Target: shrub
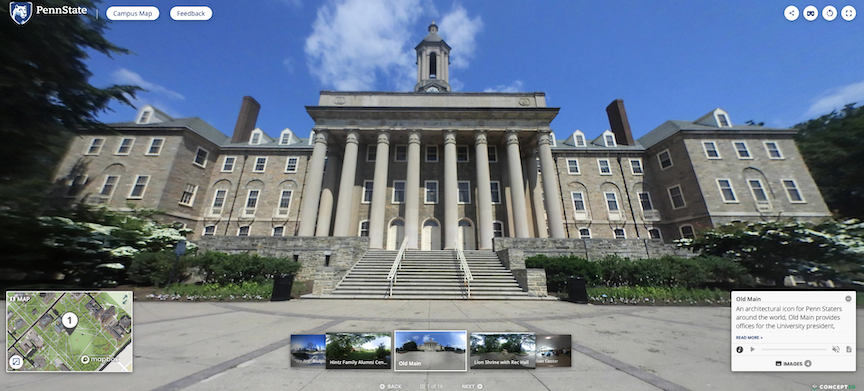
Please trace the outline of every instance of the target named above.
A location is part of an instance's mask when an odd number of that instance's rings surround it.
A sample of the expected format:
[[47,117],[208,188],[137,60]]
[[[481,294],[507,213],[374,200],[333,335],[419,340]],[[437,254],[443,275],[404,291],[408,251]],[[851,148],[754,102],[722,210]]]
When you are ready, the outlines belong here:
[[[141,252],[135,255],[132,260],[129,267],[127,276],[130,281],[143,285],[148,285],[163,286],[167,284],[175,262],[176,257],[172,251],[163,251],[159,252]],[[183,256],[179,261],[175,278],[175,282],[188,278],[189,257]]]
[[702,256],[694,258],[684,258],[669,256],[647,259],[626,259],[613,254],[595,262],[576,257],[549,257],[539,255],[526,259],[526,267],[546,269],[547,275],[547,289],[551,292],[564,292],[567,279],[571,275],[585,277],[588,286],[609,286],[695,288],[707,285],[748,285],[752,278],[746,273],[746,269],[732,259],[713,256]]
[[567,278],[573,276],[584,278],[589,286],[593,286],[600,282],[600,278],[601,270],[598,264],[576,256],[548,257],[544,255],[536,255],[525,260],[526,267],[531,268],[541,268],[546,270],[547,276],[547,289],[552,292],[563,292],[566,286]]
[[248,253],[228,254],[210,251],[192,258],[194,265],[201,267],[205,275],[205,282],[226,285],[234,283],[249,282],[262,283],[272,279],[277,275],[294,274],[302,268],[302,264],[286,258],[266,257]]

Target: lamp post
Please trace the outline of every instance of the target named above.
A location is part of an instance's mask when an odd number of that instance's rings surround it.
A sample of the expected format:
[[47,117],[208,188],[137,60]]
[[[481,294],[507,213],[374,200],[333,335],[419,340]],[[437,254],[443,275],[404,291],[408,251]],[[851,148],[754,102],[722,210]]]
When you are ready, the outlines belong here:
[[179,258],[186,253],[186,249],[187,241],[182,239],[176,243],[174,251],[176,257],[168,283],[169,286],[174,280],[178,266],[179,262]]

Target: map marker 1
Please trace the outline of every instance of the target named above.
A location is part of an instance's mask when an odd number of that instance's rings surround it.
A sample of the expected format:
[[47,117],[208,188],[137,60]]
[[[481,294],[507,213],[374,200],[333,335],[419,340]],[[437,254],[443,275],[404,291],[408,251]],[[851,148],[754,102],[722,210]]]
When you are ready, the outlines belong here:
[[76,314],[72,312],[65,312],[62,317],[62,323],[66,330],[69,335],[71,336],[77,326],[78,322],[78,318]]

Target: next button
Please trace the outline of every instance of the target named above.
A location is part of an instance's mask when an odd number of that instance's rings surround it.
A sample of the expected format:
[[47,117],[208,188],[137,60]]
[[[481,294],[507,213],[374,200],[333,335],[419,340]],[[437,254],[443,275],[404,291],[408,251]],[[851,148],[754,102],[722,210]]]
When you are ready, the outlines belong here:
[[207,6],[174,6],[170,12],[171,18],[175,20],[210,20],[213,14],[212,10]]

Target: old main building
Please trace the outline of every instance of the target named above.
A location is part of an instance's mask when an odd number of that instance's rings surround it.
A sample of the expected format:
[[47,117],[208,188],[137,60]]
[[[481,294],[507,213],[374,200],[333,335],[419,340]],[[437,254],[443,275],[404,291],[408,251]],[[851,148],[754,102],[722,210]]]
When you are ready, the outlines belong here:
[[74,140],[56,175],[70,184],[67,195],[86,202],[123,210],[128,204],[161,209],[170,220],[182,222],[199,236],[266,236],[335,237],[368,236],[369,249],[396,249],[407,237],[409,249],[492,249],[494,237],[531,238],[660,239],[667,241],[696,235],[699,230],[727,222],[780,219],[819,220],[830,215],[793,141],[795,130],[734,125],[728,113],[718,108],[694,121],[668,121],[634,141],[622,101],[612,102],[607,109],[611,129],[594,136],[571,130],[568,138],[555,140],[551,125],[559,109],[547,107],[544,93],[452,93],[448,70],[450,48],[431,25],[428,36],[417,46],[417,84],[413,92],[321,92],[317,106],[306,107],[315,124],[309,138],[301,138],[287,128],[274,139],[255,126],[260,104],[246,96],[234,132],[230,138],[198,118],[173,118],[151,106],[143,107],[132,122],[111,124],[116,133],[91,133]]

